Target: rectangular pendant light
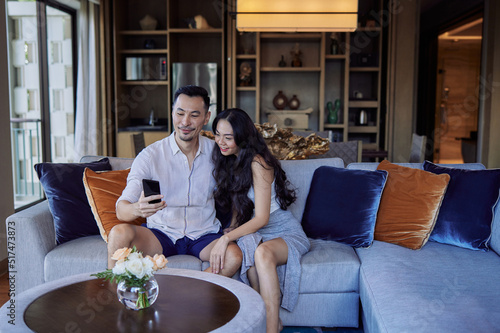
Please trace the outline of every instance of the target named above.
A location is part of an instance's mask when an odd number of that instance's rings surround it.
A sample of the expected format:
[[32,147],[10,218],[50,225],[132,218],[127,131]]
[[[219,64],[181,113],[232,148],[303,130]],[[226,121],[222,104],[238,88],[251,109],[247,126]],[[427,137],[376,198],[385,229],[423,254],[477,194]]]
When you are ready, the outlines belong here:
[[355,30],[357,26],[357,20],[358,0],[237,0],[236,13],[236,27],[238,31],[291,32],[351,31]]

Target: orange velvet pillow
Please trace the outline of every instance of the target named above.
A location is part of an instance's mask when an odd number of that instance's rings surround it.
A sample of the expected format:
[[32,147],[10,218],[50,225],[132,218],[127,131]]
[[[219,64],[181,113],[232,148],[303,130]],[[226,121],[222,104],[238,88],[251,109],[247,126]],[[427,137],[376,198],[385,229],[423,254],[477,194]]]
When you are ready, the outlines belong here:
[[[106,242],[110,231],[115,225],[127,222],[119,221],[116,215],[115,205],[122,192],[126,185],[126,182],[130,169],[101,172],[95,172],[86,167],[83,177],[83,181],[89,204],[98,226],[102,237]],[[146,222],[142,217],[128,223],[139,225]]]
[[377,169],[388,171],[387,182],[382,195],[376,222],[374,239],[403,246],[414,250],[419,249],[426,243],[434,227],[438,214],[450,177],[446,174],[437,175],[426,171],[397,165],[384,160],[379,165]]

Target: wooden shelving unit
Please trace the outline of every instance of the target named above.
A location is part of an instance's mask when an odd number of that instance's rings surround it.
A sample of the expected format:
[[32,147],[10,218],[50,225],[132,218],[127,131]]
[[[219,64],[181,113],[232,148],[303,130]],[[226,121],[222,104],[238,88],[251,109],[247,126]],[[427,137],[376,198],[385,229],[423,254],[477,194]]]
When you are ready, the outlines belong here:
[[[114,93],[116,97],[113,106],[115,115],[116,149],[118,157],[133,157],[132,143],[131,135],[137,132],[124,131],[134,119],[146,119],[154,109],[154,116],[166,123],[166,131],[144,132],[147,145],[166,136],[172,131],[171,113],[172,93],[172,62],[216,62],[218,66],[218,101],[217,109],[225,108],[226,80],[225,17],[225,5],[217,6],[204,0],[187,0],[183,1],[169,0],[156,1],[152,0],[113,0],[113,9]],[[127,81],[125,74],[125,60],[128,57],[166,58],[167,78],[164,80],[147,80]],[[188,27],[187,19],[194,17],[201,14],[212,28],[206,29],[192,29]],[[154,17],[158,23],[155,30],[142,30],[139,21],[147,15]],[[146,41],[153,45],[153,48],[146,48]]]
[[[255,122],[261,123],[267,121],[266,110],[273,109],[272,99],[281,90],[289,99],[295,94],[301,101],[300,109],[312,107],[313,111],[309,118],[309,129],[317,131],[332,130],[338,141],[362,140],[364,149],[382,150],[380,139],[381,125],[381,78],[382,74],[381,61],[382,57],[383,17],[374,16],[380,14],[383,5],[381,0],[359,0],[360,20],[360,27],[354,32],[337,33],[338,48],[336,54],[330,53],[331,34],[326,32],[306,33],[241,33],[236,30],[234,20],[229,20],[228,27],[231,70],[228,76],[229,106],[242,108],[249,113]],[[336,98],[340,100],[341,106],[337,124],[328,123],[327,102],[335,103]],[[239,66],[244,62],[249,63],[252,69],[251,86],[241,86]],[[290,67],[290,52],[297,42],[301,51],[302,67]],[[359,125],[359,114],[363,109],[368,115],[367,124]],[[278,67],[281,55],[287,63],[286,67]],[[284,109],[285,113],[294,111]]]

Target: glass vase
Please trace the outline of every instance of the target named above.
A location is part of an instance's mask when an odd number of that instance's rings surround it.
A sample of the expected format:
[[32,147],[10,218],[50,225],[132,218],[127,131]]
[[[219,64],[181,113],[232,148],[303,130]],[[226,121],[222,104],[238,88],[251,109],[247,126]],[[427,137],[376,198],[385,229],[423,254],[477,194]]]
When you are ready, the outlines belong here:
[[159,291],[159,287],[157,281],[153,275],[144,285],[140,287],[136,286],[132,286],[128,285],[126,281],[122,281],[118,283],[117,288],[117,295],[120,302],[125,305],[127,309],[135,310],[139,310],[147,308],[151,306],[156,300],[158,296]]
[[340,101],[338,98],[335,102],[335,105],[334,105],[330,102],[327,103],[328,115],[327,120],[329,124],[336,124],[338,121],[338,115],[340,108]]

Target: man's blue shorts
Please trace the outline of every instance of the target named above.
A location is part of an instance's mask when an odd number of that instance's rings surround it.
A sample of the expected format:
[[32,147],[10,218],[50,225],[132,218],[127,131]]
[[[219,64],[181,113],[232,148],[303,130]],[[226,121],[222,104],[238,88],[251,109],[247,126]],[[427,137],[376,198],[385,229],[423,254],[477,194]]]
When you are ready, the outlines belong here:
[[[187,236],[177,240],[174,244],[170,238],[162,231],[158,229],[152,228],[148,228],[156,236],[160,243],[163,249],[163,255],[167,257],[172,255],[181,254],[187,254],[195,256],[199,259],[200,252],[208,245],[213,241],[221,237],[223,234],[223,232],[206,234],[195,240],[191,240]],[[145,222],[142,226],[147,228],[147,225]]]

